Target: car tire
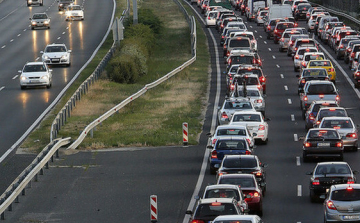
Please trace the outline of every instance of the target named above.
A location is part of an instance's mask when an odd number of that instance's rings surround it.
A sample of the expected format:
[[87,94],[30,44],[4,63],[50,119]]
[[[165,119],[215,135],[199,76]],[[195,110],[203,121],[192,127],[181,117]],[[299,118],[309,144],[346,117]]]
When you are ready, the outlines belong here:
[[309,158],[307,157],[305,152],[303,152],[303,162],[306,163],[309,161]]
[[257,212],[258,216],[262,217],[263,215],[263,210],[262,209]]
[[306,111],[304,110],[302,110],[302,117],[304,121],[305,119]]
[[268,34],[267,37],[268,41],[270,38],[270,34]]
[[34,27],[31,27],[31,30],[34,30]]
[[24,90],[26,87],[25,86],[21,86],[21,90]]
[[310,199],[311,203],[316,203],[317,202],[317,198],[315,194],[311,189],[310,191]]
[[215,175],[216,173],[216,169],[210,167],[210,173],[211,175]]

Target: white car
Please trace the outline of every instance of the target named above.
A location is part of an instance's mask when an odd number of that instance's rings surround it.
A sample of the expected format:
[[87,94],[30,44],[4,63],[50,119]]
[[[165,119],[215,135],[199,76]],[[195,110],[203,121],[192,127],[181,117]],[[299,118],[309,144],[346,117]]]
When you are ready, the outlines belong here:
[[83,8],[79,5],[70,5],[66,7],[65,15],[66,17],[66,21],[73,20],[84,20],[84,13]]
[[32,17],[30,19],[29,17],[31,29],[33,30],[38,27],[42,27],[45,28],[50,29],[50,20],[51,18],[45,13],[34,13]]
[[227,98],[221,107],[218,107],[218,123],[219,125],[228,124],[234,112],[239,111],[243,111],[243,110],[247,111],[251,110],[252,111],[256,111],[253,105],[249,99],[245,98],[238,99],[234,98]]
[[232,92],[231,98],[232,97],[245,97],[250,99],[250,100],[253,104],[256,111],[258,111],[262,112],[263,115],[265,115],[265,100],[262,94],[258,88],[252,87],[246,89],[246,93],[244,92],[244,88],[239,87],[237,93],[236,91]]
[[262,219],[259,216],[255,215],[223,215],[216,217],[212,222],[212,223],[216,223],[233,222],[239,222],[256,223],[263,223]]
[[71,50],[68,50],[65,44],[54,44],[56,43],[47,45],[44,51],[40,51],[41,54],[42,52],[42,61],[50,65],[63,65],[70,66],[71,62]]
[[268,140],[268,124],[266,121],[270,120],[264,118],[261,112],[253,111],[240,111],[234,113],[231,118],[229,125],[242,125],[247,127],[252,134],[255,140],[263,143],[266,144]]
[[25,89],[26,87],[37,86],[45,86],[48,88],[50,88],[52,84],[52,70],[48,68],[48,66],[43,62],[29,62],[24,65],[23,69],[18,71],[21,75],[20,76],[20,85],[21,89]]
[[216,24],[216,17],[218,12],[216,11],[209,11],[207,14],[205,21],[206,19],[206,27],[213,26],[217,25]]
[[234,137],[236,136],[245,138],[249,144],[249,148],[253,148],[255,144],[254,139],[252,135],[248,129],[247,130],[246,126],[238,126],[232,125],[234,126],[226,125],[221,125],[217,127],[213,135],[210,133],[206,134],[210,137],[210,140],[209,145],[212,145],[214,147],[218,137],[223,136],[230,136]]
[[294,71],[299,71],[301,67],[301,62],[305,53],[311,53],[318,52],[318,49],[315,47],[309,47],[303,46],[305,47],[299,47],[296,52],[294,56]]

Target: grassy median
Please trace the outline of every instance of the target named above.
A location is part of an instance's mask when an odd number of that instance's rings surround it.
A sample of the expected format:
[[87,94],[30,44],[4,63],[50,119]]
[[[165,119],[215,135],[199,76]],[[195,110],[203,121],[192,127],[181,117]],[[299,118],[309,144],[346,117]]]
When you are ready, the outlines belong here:
[[[96,149],[116,147],[182,145],[182,122],[189,122],[189,144],[196,144],[201,131],[204,118],[204,112],[207,105],[207,96],[209,65],[209,55],[205,36],[199,24],[197,30],[197,58],[196,62],[164,83],[155,88],[150,90],[144,95],[125,107],[117,114],[107,120],[97,127],[93,139],[89,136],[84,140],[78,149]],[[162,1],[158,0],[140,2],[139,7],[145,7],[153,10],[164,23],[164,28],[157,38],[157,43],[148,62],[148,74],[144,76],[135,84],[121,84],[110,81],[106,72],[102,73],[102,78],[93,85],[88,92],[76,106],[66,124],[60,131],[58,136],[77,138],[86,125],[147,84],[161,77],[191,58],[190,39],[190,30],[183,14],[173,0]],[[75,85],[54,110],[26,140],[21,147],[30,149],[32,151],[40,151],[49,141],[50,126],[60,108],[61,109],[80,83],[90,75],[103,56],[112,44],[112,39],[108,38],[102,49],[89,67],[83,73]],[[121,13],[124,7],[118,9]]]

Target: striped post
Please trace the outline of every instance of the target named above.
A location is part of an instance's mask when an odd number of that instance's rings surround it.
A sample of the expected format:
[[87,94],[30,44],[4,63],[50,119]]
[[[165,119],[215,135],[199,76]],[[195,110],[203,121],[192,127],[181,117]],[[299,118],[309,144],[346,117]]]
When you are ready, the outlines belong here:
[[184,122],[183,125],[183,146],[187,146],[188,144],[188,123]]
[[158,219],[157,212],[158,214],[157,207],[157,195],[151,195],[150,198],[150,221],[155,223],[155,221],[156,223]]

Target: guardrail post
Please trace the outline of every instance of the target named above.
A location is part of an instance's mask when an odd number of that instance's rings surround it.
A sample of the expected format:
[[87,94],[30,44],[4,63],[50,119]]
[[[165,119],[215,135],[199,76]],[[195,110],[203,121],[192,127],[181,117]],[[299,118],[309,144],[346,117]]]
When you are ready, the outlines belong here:
[[91,128],[90,133],[91,138],[93,138],[93,128],[92,130]]
[[5,220],[5,216],[4,212],[2,213],[1,214],[1,220]]
[[26,193],[26,190],[24,188],[22,191],[22,192],[23,197]]
[[38,174],[36,174],[35,177],[35,182],[38,182]]
[[12,203],[11,203],[8,208],[8,211],[12,211]]
[[15,203],[19,203],[19,197],[18,195],[15,199]]
[[55,154],[56,154],[56,158],[59,158],[59,151],[57,150]]
[[42,175],[44,174],[43,168],[41,168],[39,174]]

